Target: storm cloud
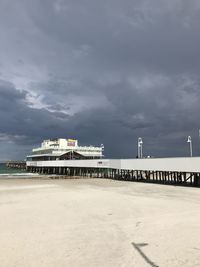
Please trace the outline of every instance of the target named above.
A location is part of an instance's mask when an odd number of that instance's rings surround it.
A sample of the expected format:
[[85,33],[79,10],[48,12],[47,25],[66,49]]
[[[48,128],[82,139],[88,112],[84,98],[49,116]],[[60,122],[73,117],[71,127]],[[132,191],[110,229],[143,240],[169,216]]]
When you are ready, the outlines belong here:
[[45,138],[56,137],[68,138],[73,137],[79,139],[80,144],[105,145],[105,155],[112,158],[127,157],[135,157],[137,153],[137,140],[139,136],[143,137],[145,155],[151,155],[156,157],[171,156],[186,156],[190,154],[187,142],[187,135],[192,135],[195,156],[200,154],[200,141],[198,136],[200,107],[199,103],[200,97],[200,3],[196,0],[163,0],[159,1],[135,0],[103,0],[0,0],[0,120],[0,160],[15,159],[22,159]]

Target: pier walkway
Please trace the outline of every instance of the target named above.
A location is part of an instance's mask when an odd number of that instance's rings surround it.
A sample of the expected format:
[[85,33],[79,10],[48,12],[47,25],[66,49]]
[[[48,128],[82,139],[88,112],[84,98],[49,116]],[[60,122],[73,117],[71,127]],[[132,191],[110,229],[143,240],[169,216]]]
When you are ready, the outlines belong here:
[[67,160],[45,161],[27,161],[27,170],[34,173],[35,172],[45,174],[52,174],[70,176],[80,176],[102,178],[109,178],[119,180],[123,180],[143,182],[168,184],[185,185],[200,187],[200,157],[184,158],[159,158],[137,159],[110,159],[88,160]]

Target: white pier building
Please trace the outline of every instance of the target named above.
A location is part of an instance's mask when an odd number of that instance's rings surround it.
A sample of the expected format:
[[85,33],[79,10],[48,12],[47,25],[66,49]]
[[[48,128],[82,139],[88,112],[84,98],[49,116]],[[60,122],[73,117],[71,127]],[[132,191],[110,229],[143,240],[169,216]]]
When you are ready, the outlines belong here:
[[102,159],[103,157],[104,146],[102,145],[98,147],[94,146],[79,146],[78,144],[78,140],[74,139],[70,139],[54,138],[55,139],[50,139],[42,141],[41,147],[33,149],[31,155],[27,156],[27,161],[39,161],[58,160],[62,160],[87,159]]

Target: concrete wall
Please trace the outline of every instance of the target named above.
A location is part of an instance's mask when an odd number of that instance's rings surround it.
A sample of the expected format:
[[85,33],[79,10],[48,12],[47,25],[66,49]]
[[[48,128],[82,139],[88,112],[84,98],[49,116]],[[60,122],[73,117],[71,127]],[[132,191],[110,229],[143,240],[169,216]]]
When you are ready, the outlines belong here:
[[189,172],[200,172],[200,157],[187,157],[185,158],[160,158],[154,159],[156,158],[142,159],[131,159],[121,160],[121,168],[124,169],[144,170],[157,171],[168,171]]
[[106,159],[102,160],[65,160],[47,161],[31,161],[27,162],[27,166],[47,167],[75,167],[98,168],[110,168],[110,160],[105,160]]
[[166,158],[134,159],[123,159],[119,160],[115,159],[89,160],[71,160],[49,161],[31,161],[27,162],[27,166],[48,167],[75,167],[98,168],[110,168],[115,169],[134,170],[138,170],[161,171],[167,171],[190,172],[200,172],[200,157],[190,157],[186,158]]

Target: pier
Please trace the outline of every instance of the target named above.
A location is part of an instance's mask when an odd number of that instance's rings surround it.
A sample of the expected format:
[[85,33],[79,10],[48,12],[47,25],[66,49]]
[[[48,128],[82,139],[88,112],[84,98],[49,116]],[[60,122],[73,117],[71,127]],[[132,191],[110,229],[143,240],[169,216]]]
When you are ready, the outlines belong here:
[[6,163],[6,167],[9,168],[22,170],[26,170],[27,166],[26,168],[26,161],[9,161],[7,162]]
[[175,158],[143,159],[122,159],[82,160],[67,160],[45,161],[27,161],[27,169],[29,172],[52,175],[56,175],[73,177],[77,176],[81,177],[100,178],[108,178],[117,180],[149,183],[153,183],[173,185],[200,187],[200,157],[196,157],[194,158]]

